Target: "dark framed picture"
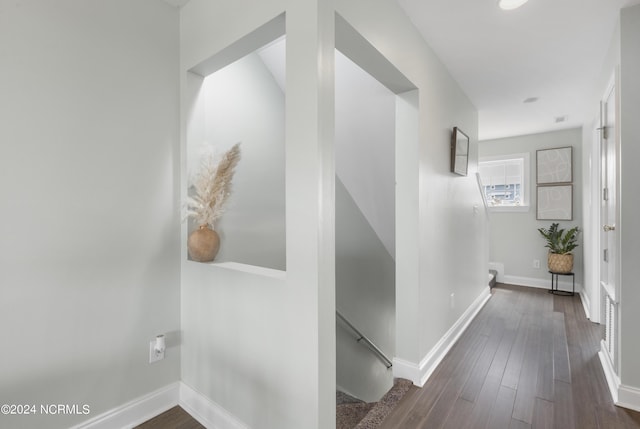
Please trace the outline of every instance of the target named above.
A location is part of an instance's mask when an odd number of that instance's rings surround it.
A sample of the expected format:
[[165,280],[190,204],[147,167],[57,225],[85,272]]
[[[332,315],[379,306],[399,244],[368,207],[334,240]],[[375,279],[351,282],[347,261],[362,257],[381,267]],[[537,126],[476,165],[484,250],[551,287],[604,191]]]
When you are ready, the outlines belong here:
[[469,137],[457,127],[454,126],[451,139],[451,172],[459,175],[466,176],[468,168],[469,144]]

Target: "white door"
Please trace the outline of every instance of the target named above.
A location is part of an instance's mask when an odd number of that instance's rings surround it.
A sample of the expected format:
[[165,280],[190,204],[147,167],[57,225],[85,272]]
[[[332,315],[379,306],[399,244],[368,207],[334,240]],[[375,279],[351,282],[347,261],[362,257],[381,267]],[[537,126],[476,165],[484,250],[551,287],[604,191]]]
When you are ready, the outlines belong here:
[[617,359],[617,312],[618,297],[616,285],[616,266],[618,234],[616,227],[616,184],[617,168],[616,123],[616,102],[615,85],[612,85],[605,95],[601,105],[601,192],[600,199],[601,203],[600,218],[601,222],[600,235],[600,277],[602,304],[601,313],[605,326],[604,348],[609,352],[609,356],[614,366]]
[[611,87],[602,103],[601,148],[601,225],[601,252],[600,256],[601,262],[601,284],[615,297],[615,269],[617,233],[615,228],[616,210],[616,145],[615,136],[616,132],[615,99],[615,88]]

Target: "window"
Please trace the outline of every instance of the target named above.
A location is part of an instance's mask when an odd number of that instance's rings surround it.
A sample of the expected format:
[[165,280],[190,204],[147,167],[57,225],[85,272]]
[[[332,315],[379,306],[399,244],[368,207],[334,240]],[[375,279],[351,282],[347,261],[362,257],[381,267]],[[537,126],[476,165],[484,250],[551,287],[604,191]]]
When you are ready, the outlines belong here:
[[529,203],[529,153],[524,153],[480,158],[478,166],[482,184],[483,192],[489,207],[497,210],[508,211],[528,211]]

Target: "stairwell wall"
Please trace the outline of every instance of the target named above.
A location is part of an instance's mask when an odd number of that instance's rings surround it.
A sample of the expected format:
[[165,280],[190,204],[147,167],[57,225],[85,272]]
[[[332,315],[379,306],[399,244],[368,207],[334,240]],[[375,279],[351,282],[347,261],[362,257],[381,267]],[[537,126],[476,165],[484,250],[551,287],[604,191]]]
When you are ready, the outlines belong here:
[[[339,311],[390,358],[394,357],[395,345],[395,265],[394,260],[341,181],[336,179],[336,305]],[[377,402],[393,385],[393,373],[363,342],[356,342],[357,338],[351,329],[338,321],[336,334],[337,338],[336,355],[338,389],[367,402]]]
[[[187,137],[186,126],[190,109],[188,70],[280,14],[286,13],[287,51],[286,112],[286,271],[276,275],[235,270],[187,261],[183,252],[182,279],[183,361],[183,381],[252,426],[267,428],[323,428],[335,425],[336,332],[335,317],[335,166],[333,140],[334,118],[334,29],[336,12],[349,22],[372,46],[416,86],[418,96],[399,97],[403,105],[415,104],[419,111],[413,140],[408,139],[396,151],[396,201],[396,237],[397,288],[396,299],[396,356],[418,365],[487,288],[486,220],[474,175],[477,168],[477,111],[396,3],[380,0],[296,1],[288,0],[216,2],[192,0],[181,11],[181,73],[183,96],[183,144]],[[449,148],[452,126],[460,126],[471,138],[470,175],[464,178],[449,173]]]
[[[395,344],[395,94],[355,64],[340,52],[336,50],[336,129],[335,133],[336,183],[336,308],[352,323],[382,350],[390,358],[394,357]],[[339,389],[368,402],[378,401],[393,385],[393,373],[363,342],[356,342],[353,331],[338,321],[336,333],[337,339],[337,383]]]
[[229,2],[193,0],[181,9],[181,74],[183,93],[183,150],[187,142],[191,108],[198,98],[191,91],[198,86],[198,77],[188,71],[228,47],[239,39],[286,12],[287,30],[285,164],[286,208],[286,271],[236,269],[187,261],[183,247],[182,284],[182,324],[184,332],[182,377],[184,382],[229,412],[250,427],[273,428],[322,428],[335,425],[335,353],[333,189],[335,175],[331,142],[327,136],[333,136],[333,76],[318,73],[318,57],[326,61],[320,70],[333,70],[333,43],[324,36],[332,33],[333,17],[330,2],[242,1]]
[[[404,142],[396,147],[396,357],[417,367],[421,367],[427,356],[439,347],[439,343],[479,297],[487,292],[488,240],[486,225],[487,219],[474,174],[477,170],[477,111],[399,7],[391,2],[344,1],[337,5],[338,12],[418,89],[417,106],[419,110],[416,145]],[[449,146],[452,126],[458,126],[471,137],[469,175],[465,177],[456,176],[449,172]],[[400,105],[413,104],[412,96],[398,95]],[[456,298],[451,306],[451,293]],[[419,376],[413,382],[420,383]]]

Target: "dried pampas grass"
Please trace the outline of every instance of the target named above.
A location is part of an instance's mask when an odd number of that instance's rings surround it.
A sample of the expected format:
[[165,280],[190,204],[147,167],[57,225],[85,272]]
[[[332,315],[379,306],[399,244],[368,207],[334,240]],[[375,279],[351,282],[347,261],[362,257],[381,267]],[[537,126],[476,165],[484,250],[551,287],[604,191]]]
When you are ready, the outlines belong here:
[[235,172],[235,168],[240,159],[240,143],[237,143],[223,155],[221,160],[218,163],[212,153],[203,158],[200,170],[194,179],[193,185],[195,190],[195,195],[187,198],[187,216],[194,218],[198,225],[206,225],[213,230],[216,222],[224,212],[224,206],[230,194],[231,186],[231,181]]

